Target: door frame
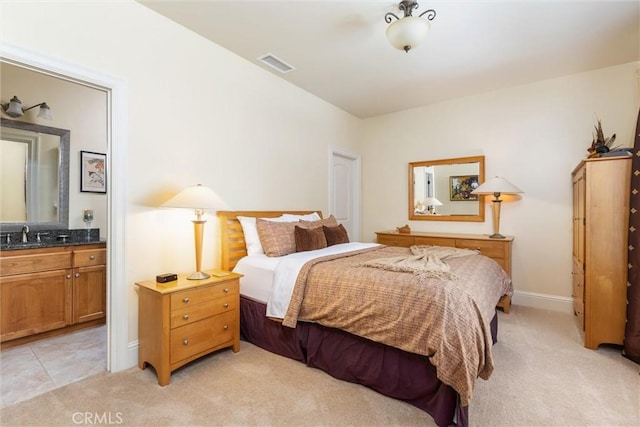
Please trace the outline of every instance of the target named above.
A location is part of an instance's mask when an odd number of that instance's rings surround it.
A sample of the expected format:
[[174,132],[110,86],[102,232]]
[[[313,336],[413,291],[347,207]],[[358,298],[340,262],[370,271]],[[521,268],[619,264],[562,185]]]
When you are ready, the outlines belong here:
[[333,177],[334,157],[338,156],[350,159],[353,163],[355,171],[352,178],[353,196],[351,200],[352,209],[354,220],[354,227],[355,233],[350,237],[352,241],[361,241],[361,155],[331,146],[329,156],[329,212],[332,213],[334,208],[333,203],[334,198],[333,193],[334,178]]
[[107,370],[113,372],[119,371],[132,366],[128,356],[128,300],[129,290],[126,279],[125,235],[126,223],[126,209],[127,155],[128,85],[124,80],[85,68],[75,63],[3,41],[0,47],[0,56],[9,63],[29,68],[39,72],[80,84],[86,84],[106,90],[108,103],[107,114],[107,167],[109,168],[107,188],[107,281]]

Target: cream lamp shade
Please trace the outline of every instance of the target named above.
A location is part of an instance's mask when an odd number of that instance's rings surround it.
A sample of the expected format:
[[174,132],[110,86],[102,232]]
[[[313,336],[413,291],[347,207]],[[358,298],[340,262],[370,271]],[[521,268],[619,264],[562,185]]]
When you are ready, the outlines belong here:
[[205,210],[212,211],[225,210],[229,208],[226,204],[214,191],[207,187],[198,184],[198,185],[187,187],[176,195],[161,205],[162,207],[183,208],[189,208],[195,210],[196,219],[192,221],[194,225],[195,248],[196,262],[196,271],[186,278],[193,280],[205,279],[210,277],[210,275],[201,271],[202,242],[203,238],[203,230],[206,220],[202,219]]
[[499,197],[503,194],[517,194],[524,193],[523,191],[505,179],[497,176],[487,180],[470,193],[472,194],[481,195],[494,195],[493,204],[493,234],[488,237],[493,238],[506,238],[499,233],[500,210],[502,201]]

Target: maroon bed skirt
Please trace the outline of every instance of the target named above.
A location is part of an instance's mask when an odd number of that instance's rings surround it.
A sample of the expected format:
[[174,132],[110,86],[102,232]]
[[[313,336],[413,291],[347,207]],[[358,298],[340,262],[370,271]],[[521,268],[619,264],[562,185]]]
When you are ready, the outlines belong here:
[[[309,366],[323,370],[335,378],[364,385],[384,395],[407,402],[423,410],[432,416],[439,427],[455,424],[468,427],[468,407],[459,406],[459,397],[456,391],[436,378],[436,370],[427,357],[410,353],[356,336],[343,331],[312,323],[299,322],[295,329],[284,327],[278,322],[266,318],[266,305],[241,296],[241,338],[271,352],[305,363]],[[495,344],[497,335],[497,315],[491,322],[493,339]]]

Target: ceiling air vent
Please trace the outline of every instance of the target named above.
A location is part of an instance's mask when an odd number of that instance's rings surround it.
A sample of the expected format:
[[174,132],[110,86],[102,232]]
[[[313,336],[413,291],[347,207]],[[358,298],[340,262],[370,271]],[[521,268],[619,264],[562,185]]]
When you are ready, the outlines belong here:
[[272,68],[273,68],[282,73],[287,73],[296,69],[292,66],[283,61],[272,54],[268,53],[258,58],[259,61]]

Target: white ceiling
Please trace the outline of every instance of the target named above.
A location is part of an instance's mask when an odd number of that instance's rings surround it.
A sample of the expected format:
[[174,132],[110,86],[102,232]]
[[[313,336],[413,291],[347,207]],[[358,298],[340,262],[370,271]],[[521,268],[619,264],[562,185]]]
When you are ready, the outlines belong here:
[[[338,107],[358,117],[370,117],[459,97],[629,62],[640,59],[640,2],[636,0],[625,1],[529,0],[471,1],[420,1],[414,15],[433,8],[437,13],[425,42],[408,53],[393,49],[386,39],[385,12],[400,14],[395,1],[291,1],[137,0],[142,4]],[[294,66],[297,70],[282,74],[258,62],[257,57],[270,53]]]

